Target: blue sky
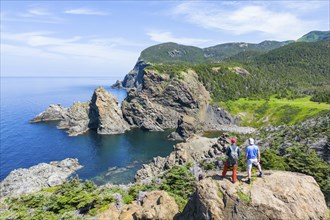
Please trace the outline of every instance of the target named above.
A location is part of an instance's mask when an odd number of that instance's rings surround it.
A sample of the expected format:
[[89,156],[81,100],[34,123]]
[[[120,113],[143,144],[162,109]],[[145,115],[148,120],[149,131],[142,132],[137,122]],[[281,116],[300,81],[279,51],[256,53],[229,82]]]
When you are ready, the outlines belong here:
[[295,40],[311,30],[329,30],[329,1],[164,1],[42,1],[1,1],[1,76],[123,76],[133,67],[141,51],[147,47],[164,42],[175,42],[183,44],[197,46],[202,48],[228,42],[245,42],[258,43],[264,40]]

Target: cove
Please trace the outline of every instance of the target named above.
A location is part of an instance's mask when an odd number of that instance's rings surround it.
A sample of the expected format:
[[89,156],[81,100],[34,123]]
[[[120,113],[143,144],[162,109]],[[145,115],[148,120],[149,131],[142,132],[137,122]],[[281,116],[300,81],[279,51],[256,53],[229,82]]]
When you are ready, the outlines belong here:
[[127,183],[133,181],[135,173],[143,163],[146,163],[156,156],[167,156],[171,151],[175,142],[166,139],[169,132],[146,132],[138,129],[134,129],[123,134],[115,135],[99,135],[92,131],[79,136],[73,137],[68,136],[65,131],[56,128],[57,122],[30,124],[29,120],[52,104],[61,104],[66,107],[70,106],[75,101],[89,101],[96,86],[103,86],[121,102],[126,96],[126,90],[111,89],[110,85],[120,78],[113,78],[95,77],[93,78],[1,78],[1,118],[0,179],[2,180],[13,170],[19,168],[27,168],[39,163],[65,159],[69,157],[77,158],[84,167],[77,172],[80,179],[93,179],[97,184],[112,183]]

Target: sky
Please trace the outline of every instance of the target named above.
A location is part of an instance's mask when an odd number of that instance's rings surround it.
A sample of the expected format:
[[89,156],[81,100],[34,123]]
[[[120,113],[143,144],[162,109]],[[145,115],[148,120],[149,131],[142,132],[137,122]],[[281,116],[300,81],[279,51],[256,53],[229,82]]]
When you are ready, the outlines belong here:
[[1,0],[1,77],[24,76],[71,76],[75,77],[94,76],[124,76],[132,69],[142,50],[153,45],[166,42],[171,42],[203,48],[229,42],[242,42],[257,43],[267,40],[295,40],[313,30],[329,31],[329,0],[321,1],[187,1],[105,1],[64,1],[25,1]]

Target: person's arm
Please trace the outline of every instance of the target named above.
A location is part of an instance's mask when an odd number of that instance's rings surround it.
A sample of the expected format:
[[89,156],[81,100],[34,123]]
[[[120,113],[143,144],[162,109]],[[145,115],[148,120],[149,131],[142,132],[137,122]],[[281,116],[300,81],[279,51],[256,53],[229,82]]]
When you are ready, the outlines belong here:
[[246,147],[246,151],[245,154],[246,152],[245,157],[245,161],[247,161],[248,155],[247,149]]
[[260,155],[260,151],[258,147],[258,161],[260,164],[260,159],[261,159]]

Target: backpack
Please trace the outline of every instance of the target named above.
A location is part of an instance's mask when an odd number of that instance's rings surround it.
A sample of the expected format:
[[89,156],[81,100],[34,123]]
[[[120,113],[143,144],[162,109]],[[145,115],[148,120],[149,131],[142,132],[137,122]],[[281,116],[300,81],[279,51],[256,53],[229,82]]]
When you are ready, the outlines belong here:
[[230,148],[229,161],[231,165],[236,165],[238,162],[238,148],[236,145],[235,150],[231,147],[234,145],[231,145]]

